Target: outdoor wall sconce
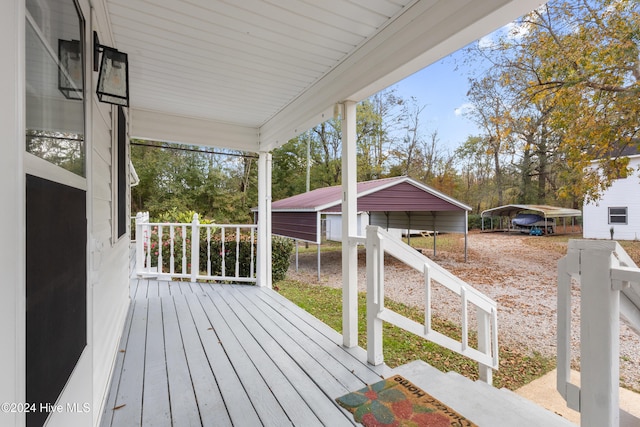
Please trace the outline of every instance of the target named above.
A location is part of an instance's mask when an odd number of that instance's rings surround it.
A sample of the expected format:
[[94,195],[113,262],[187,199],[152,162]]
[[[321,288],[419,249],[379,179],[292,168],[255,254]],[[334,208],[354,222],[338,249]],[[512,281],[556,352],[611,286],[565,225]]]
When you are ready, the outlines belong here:
[[[105,46],[99,44],[97,33],[94,31],[94,71],[98,71],[98,62],[100,63],[97,87],[96,91],[99,101],[129,107],[128,66],[128,55],[113,48]],[[99,62],[99,53],[102,52],[102,57]]]
[[79,40],[66,40],[58,39],[58,56],[59,60],[58,75],[58,88],[63,95],[68,99],[81,100],[83,97],[83,64],[81,50],[81,45]]

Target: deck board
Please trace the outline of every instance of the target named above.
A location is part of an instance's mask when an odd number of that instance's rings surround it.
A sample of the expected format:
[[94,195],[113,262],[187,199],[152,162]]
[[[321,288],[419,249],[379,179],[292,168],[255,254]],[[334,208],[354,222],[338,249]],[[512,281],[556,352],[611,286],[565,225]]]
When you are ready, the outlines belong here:
[[218,387],[205,352],[202,346],[201,339],[184,296],[180,295],[173,298],[175,304],[184,347],[191,350],[185,352],[197,405],[203,425],[232,425],[227,414],[225,404]]
[[166,360],[163,355],[165,346],[162,318],[161,299],[148,299],[146,349],[145,354],[142,422],[142,426],[161,426],[170,424],[171,417],[168,390],[166,386],[168,382]]
[[168,376],[168,384],[170,399],[170,405],[173,424],[196,425],[200,424],[200,417],[195,395],[191,381],[191,377],[186,357],[174,301],[171,297],[166,298],[162,298],[162,309],[164,321],[165,342],[165,352]]
[[391,370],[385,367],[373,367],[365,363],[363,349],[359,352],[340,346],[341,335],[272,290],[248,285],[229,285],[182,282],[166,282],[162,280],[131,278],[132,301],[121,342],[124,353],[118,355],[100,426],[214,426],[354,425],[352,416],[336,404],[335,398],[380,379],[381,372],[390,376]]

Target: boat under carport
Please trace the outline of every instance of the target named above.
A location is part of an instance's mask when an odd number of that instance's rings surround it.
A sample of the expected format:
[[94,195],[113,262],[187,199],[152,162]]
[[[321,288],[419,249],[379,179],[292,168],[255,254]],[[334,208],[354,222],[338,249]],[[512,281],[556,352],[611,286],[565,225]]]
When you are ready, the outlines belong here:
[[[481,227],[482,231],[514,231],[511,220],[515,215],[523,213],[536,213],[544,218],[545,223],[550,220],[563,219],[564,232],[567,233],[567,218],[571,218],[571,229],[573,230],[576,223],[575,219],[582,216],[581,210],[568,208],[545,205],[511,204],[481,211]],[[490,229],[485,229],[484,224],[484,217],[493,218],[499,218],[498,223],[498,228],[494,228],[494,221],[492,220]],[[503,225],[505,219],[507,219],[507,223],[505,228]],[[548,227],[545,224],[545,229]]]

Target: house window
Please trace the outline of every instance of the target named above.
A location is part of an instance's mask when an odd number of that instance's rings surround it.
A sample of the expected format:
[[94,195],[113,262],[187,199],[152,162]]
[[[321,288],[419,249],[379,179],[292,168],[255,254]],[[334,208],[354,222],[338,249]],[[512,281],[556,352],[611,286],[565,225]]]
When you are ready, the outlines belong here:
[[44,1],[26,0],[26,151],[49,162],[83,177],[86,176],[85,167],[85,158],[84,81],[84,56],[83,19],[74,0],[48,0]]
[[609,219],[609,224],[627,224],[627,207],[608,207]]

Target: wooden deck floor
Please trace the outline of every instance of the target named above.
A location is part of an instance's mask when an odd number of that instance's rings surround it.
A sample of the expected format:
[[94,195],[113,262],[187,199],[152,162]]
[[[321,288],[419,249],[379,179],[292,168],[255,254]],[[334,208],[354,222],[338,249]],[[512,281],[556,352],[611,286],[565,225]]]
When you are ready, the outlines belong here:
[[346,349],[341,346],[341,336],[329,327],[272,290],[247,285],[223,285],[132,279],[131,293],[132,299],[101,426],[250,426],[269,425],[278,426],[353,425],[352,416],[334,403],[335,398],[391,375],[387,366],[373,367],[365,363],[365,352],[362,348]]

